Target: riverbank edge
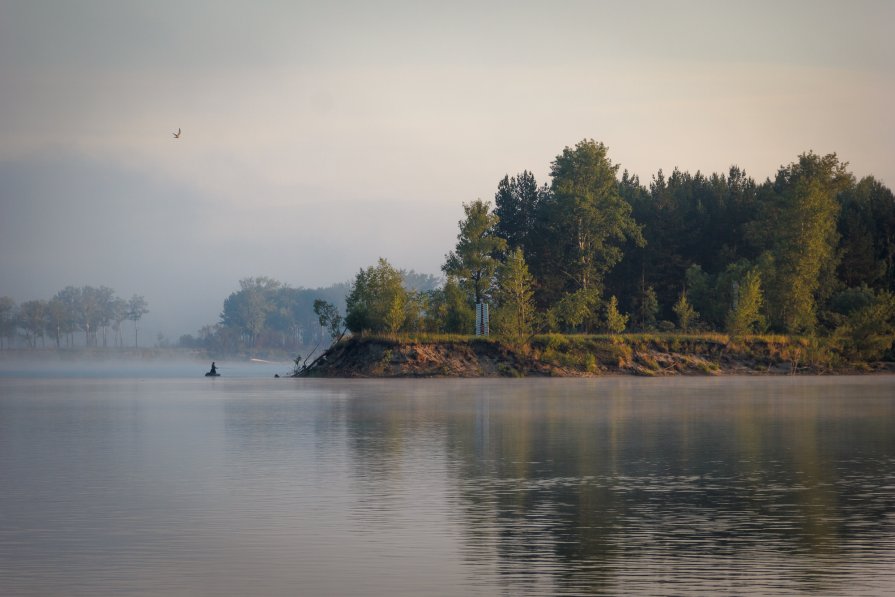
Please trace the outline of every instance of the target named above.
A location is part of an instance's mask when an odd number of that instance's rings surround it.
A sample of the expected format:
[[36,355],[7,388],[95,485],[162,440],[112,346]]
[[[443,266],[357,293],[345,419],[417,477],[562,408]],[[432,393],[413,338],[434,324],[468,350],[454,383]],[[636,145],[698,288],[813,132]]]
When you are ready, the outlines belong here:
[[761,336],[733,338],[721,334],[691,335],[670,334],[570,335],[551,334],[533,337],[526,345],[516,346],[496,339],[458,336],[409,338],[355,336],[339,342],[324,353],[312,366],[297,374],[302,377],[359,378],[443,377],[589,377],[611,375],[662,376],[689,375],[762,375],[895,373],[895,363],[885,362],[863,363],[844,362],[840,356],[815,340],[782,336]]

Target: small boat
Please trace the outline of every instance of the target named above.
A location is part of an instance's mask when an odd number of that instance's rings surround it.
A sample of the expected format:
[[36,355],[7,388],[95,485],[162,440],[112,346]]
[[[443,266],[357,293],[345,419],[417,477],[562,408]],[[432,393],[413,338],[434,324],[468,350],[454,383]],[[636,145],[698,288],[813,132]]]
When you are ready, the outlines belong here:
[[221,374],[216,372],[206,372],[205,375],[207,377],[217,377],[221,376]]

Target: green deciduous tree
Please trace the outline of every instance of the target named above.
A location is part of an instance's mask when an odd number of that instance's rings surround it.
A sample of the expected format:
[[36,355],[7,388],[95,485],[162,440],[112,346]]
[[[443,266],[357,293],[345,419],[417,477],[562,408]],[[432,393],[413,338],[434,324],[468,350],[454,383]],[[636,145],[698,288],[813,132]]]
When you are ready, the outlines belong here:
[[467,298],[466,294],[455,277],[448,276],[443,288],[427,292],[426,310],[424,318],[424,326],[427,331],[446,333],[469,334],[474,329],[475,313]]
[[320,299],[315,299],[313,306],[313,310],[319,319],[319,324],[327,330],[330,336],[338,341],[343,335],[345,331],[344,322],[343,318],[339,312],[338,308],[331,303]]
[[582,326],[587,330],[599,323],[599,309],[602,302],[599,290],[593,289],[583,289],[565,294],[548,310],[546,315],[548,327],[553,331],[567,331],[572,332],[579,331]]
[[629,240],[639,244],[643,243],[642,231],[633,219],[631,205],[622,199],[616,174],[618,167],[610,162],[605,145],[584,139],[573,148],[566,147],[551,165],[552,184],[550,195],[541,202],[540,216],[543,223],[538,238],[539,257],[536,270],[550,302],[554,302],[564,294],[571,292],[601,290],[604,275],[622,259],[622,245]]
[[764,189],[763,215],[751,228],[753,239],[773,255],[774,269],[763,273],[768,311],[772,327],[791,333],[813,332],[816,324],[818,301],[827,297],[832,289],[838,258],[836,250],[838,242],[837,223],[839,207],[836,196],[851,184],[853,179],[846,169],[847,164],[840,162],[834,153],[822,157],[810,152],[799,156],[799,160],[778,171],[775,181]]
[[764,326],[764,319],[761,313],[763,298],[760,275],[757,270],[753,269],[746,273],[742,280],[737,284],[732,306],[727,315],[727,330],[730,335],[738,336],[753,333]]
[[404,289],[401,273],[389,264],[387,260],[380,258],[377,265],[362,270],[358,273],[346,299],[347,309],[345,322],[349,330],[355,333],[369,332],[378,333],[396,333],[402,330],[407,314],[407,308],[409,299],[408,291]]

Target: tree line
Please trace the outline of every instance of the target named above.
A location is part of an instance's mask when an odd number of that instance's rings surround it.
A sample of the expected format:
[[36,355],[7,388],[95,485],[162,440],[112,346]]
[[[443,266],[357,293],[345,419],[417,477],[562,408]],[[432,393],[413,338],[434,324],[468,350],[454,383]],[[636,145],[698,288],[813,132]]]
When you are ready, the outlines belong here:
[[344,324],[352,332],[396,333],[422,331],[470,334],[474,327],[474,304],[484,301],[493,307],[492,331],[520,342],[537,332],[720,331],[735,335],[773,333],[829,338],[856,358],[878,357],[892,345],[895,314],[895,199],[891,190],[871,176],[858,180],[835,154],[804,153],[760,184],[735,165],[726,173],[657,172],[648,185],[610,161],[606,145],[587,139],[563,150],[550,165],[550,183],[539,184],[529,170],[499,181],[493,202],[478,200],[465,204],[455,248],[445,256],[443,286],[419,292],[405,288],[400,273],[384,259],[358,273],[348,292]]
[[[136,294],[127,300],[117,296],[114,290],[105,286],[95,287],[89,285],[81,287],[68,286],[55,294],[50,300],[34,299],[17,304],[14,300],[6,296],[0,297],[0,348],[19,346],[30,348],[47,347],[48,337],[57,349],[79,346],[93,347],[126,346],[122,325],[126,320],[133,323],[133,346],[139,346],[139,328],[137,324],[149,310],[145,297]],[[76,334],[82,333],[83,337],[77,338]]]
[[[294,352],[329,343],[334,332],[320,321],[319,306],[315,311],[315,302],[322,301],[343,313],[345,309],[345,299],[350,287],[348,282],[317,288],[292,287],[273,278],[263,276],[246,278],[239,281],[239,289],[231,293],[224,301],[218,324],[203,326],[196,335],[185,335],[180,338],[179,346],[204,349],[213,354],[257,353],[273,351]],[[437,277],[409,270],[400,272],[401,278],[410,290],[423,290],[435,288],[440,282]]]

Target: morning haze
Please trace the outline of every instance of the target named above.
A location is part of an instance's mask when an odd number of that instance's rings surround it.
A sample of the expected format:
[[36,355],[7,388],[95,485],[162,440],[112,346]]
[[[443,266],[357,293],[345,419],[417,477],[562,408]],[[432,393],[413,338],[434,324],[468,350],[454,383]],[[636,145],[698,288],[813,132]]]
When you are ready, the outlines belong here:
[[437,273],[455,240],[463,202],[492,198],[499,178],[528,169],[544,182],[550,162],[562,149],[588,137],[607,144],[612,161],[647,181],[660,169],[724,173],[734,162],[760,182],[803,152],[836,153],[859,178],[871,174],[887,186],[895,183],[895,121],[889,105],[895,94],[895,50],[888,40],[895,7],[891,2],[686,3],[490,3],[311,3],[165,2],[149,5],[113,2],[43,3],[5,0],[0,7],[0,292],[16,300],[47,299],[65,286],[108,285],[124,297],[143,294],[151,307],[144,326],[150,339],[160,332],[173,339],[216,321],[224,298],[247,276],[269,276],[294,286],[317,287],[345,281],[383,255],[400,268]]

